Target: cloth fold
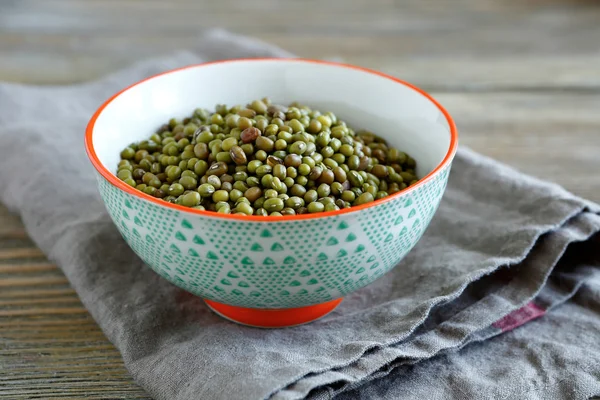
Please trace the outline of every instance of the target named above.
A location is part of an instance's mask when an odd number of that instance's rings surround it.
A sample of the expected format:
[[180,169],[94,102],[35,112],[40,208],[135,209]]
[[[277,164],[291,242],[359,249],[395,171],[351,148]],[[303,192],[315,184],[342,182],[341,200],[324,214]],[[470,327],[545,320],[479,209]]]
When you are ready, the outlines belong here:
[[[137,382],[157,399],[204,399],[399,398],[499,397],[538,398],[584,398],[600,393],[600,241],[600,207],[551,184],[525,175],[464,148],[458,151],[443,202],[421,241],[395,269],[376,282],[348,296],[339,308],[323,319],[304,326],[275,330],[261,330],[232,324],[211,313],[199,299],[171,285],[148,268],[129,249],[110,220],[97,192],[95,176],[83,150],[83,135],[88,118],[107,97],[131,83],[164,70],[215,59],[264,56],[282,57],[290,54],[272,46],[221,31],[213,31],[200,38],[196,49],[141,63],[93,82],[59,87],[39,87],[0,83],[0,170],[11,172],[0,175],[0,201],[21,217],[31,238],[63,271],[98,324],[123,355],[124,363]],[[27,168],[11,168],[27,160]]]

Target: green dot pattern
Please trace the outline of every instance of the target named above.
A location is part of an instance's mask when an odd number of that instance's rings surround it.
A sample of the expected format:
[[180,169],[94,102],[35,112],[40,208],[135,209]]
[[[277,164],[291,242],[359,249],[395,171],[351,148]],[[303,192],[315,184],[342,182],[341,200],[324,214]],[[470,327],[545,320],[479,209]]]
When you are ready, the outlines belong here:
[[406,194],[388,202],[358,212],[323,218],[279,222],[241,221],[202,216],[170,209],[151,203],[119,190],[102,177],[98,179],[100,192],[108,211],[123,237],[138,256],[155,271],[175,285],[204,298],[236,306],[259,308],[285,308],[307,306],[341,297],[374,281],[395,266],[412,248],[421,237],[438,207],[448,179],[449,166],[432,179]]

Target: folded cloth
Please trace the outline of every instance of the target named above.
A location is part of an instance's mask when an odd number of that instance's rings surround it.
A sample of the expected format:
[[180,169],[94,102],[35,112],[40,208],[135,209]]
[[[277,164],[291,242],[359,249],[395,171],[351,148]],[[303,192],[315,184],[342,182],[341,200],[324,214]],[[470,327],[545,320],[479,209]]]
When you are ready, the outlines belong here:
[[[263,330],[233,324],[211,313],[200,299],[178,289],[150,270],[127,246],[112,223],[97,192],[95,174],[83,150],[83,133],[90,115],[111,94],[140,79],[168,69],[214,59],[262,56],[290,56],[280,49],[217,30],[201,38],[195,52],[179,52],[165,58],[147,61],[91,83],[54,87],[40,87],[0,83],[0,172],[0,201],[20,215],[31,238],[61,268],[100,327],[121,352],[126,366],[136,381],[157,399],[326,399],[338,394],[341,398],[446,398],[450,397],[583,398],[600,392],[600,317],[600,247],[594,235],[600,230],[600,206],[579,198],[557,186],[524,175],[464,148],[458,151],[443,202],[421,241],[395,269],[378,281],[348,296],[337,310],[315,323],[287,329]],[[553,310],[549,314],[516,331],[499,335]],[[576,301],[552,310],[575,296]]]

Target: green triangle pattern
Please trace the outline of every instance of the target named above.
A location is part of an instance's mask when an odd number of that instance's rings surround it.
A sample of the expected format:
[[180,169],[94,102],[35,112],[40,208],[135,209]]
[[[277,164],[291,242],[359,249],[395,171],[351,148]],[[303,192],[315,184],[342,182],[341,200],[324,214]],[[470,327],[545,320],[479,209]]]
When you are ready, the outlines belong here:
[[336,238],[332,236],[333,237],[330,237],[326,244],[326,245],[330,246],[337,245],[339,243],[337,239]]
[[265,229],[261,232],[260,237],[266,238],[271,237],[273,236],[269,230],[267,229]]
[[248,257],[247,256],[242,259],[241,263],[245,265],[253,265],[254,263],[254,261]]
[[257,252],[260,251],[264,251],[263,247],[258,243],[254,243],[249,250]]
[[340,230],[348,228],[350,226],[344,221],[343,221],[338,225],[337,229]]
[[295,287],[300,286],[301,286],[301,283],[299,281],[295,280],[291,282],[290,282],[289,286]]
[[285,258],[283,262],[285,263],[283,264],[292,264],[296,263],[296,259],[294,257],[290,256],[289,256]]
[[284,249],[282,245],[280,243],[276,242],[271,246],[271,251],[283,251]]
[[204,245],[205,243],[201,237],[197,235],[195,235],[193,239],[193,241],[195,244]]
[[[364,231],[355,231],[354,220],[336,217],[331,225],[321,221],[301,220],[290,229],[279,224],[274,225],[242,226],[240,232],[236,223],[228,220],[213,220],[209,231],[203,233],[197,225],[201,222],[190,215],[174,215],[145,202],[141,202],[105,183],[100,182],[100,187],[111,215],[116,216],[117,226],[135,252],[167,279],[197,294],[240,307],[288,308],[303,304],[317,304],[343,295],[368,283],[384,274],[398,255],[412,248],[435,211],[449,172],[445,169],[427,185],[419,186],[411,195],[389,201],[374,209],[368,215],[356,219],[356,227]],[[247,256],[255,264],[243,265],[242,260]],[[311,263],[321,263],[313,272]],[[287,286],[294,281],[300,282],[299,286]],[[157,245],[166,247],[166,251],[157,250]],[[273,258],[267,257],[272,250]]]
[[267,256],[263,262],[264,265],[274,265],[275,263],[275,262],[272,258],[268,257]]

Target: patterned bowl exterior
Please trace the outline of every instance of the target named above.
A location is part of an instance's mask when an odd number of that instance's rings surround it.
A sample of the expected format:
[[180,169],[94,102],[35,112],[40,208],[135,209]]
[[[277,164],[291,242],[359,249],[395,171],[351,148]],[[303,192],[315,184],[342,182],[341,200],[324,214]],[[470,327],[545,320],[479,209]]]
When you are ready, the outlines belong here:
[[328,217],[277,222],[246,221],[204,216],[159,206],[120,190],[99,175],[99,190],[113,220],[130,247],[155,271],[172,283],[200,297],[235,306],[254,308],[292,308],[321,303],[338,298],[367,285],[394,267],[417,243],[436,211],[446,186],[450,163],[428,181],[387,202],[357,211]]

